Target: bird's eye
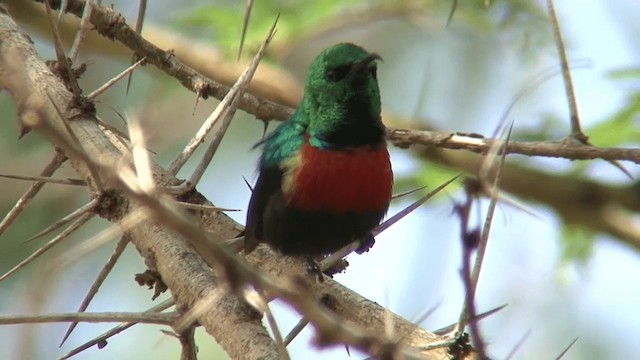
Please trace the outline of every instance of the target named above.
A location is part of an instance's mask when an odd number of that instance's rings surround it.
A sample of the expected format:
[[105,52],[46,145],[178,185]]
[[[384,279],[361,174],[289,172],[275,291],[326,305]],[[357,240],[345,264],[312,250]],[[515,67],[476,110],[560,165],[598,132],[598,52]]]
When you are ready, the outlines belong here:
[[374,79],[377,80],[377,67],[373,66],[369,68],[369,72]]
[[341,66],[339,67],[331,68],[327,70],[326,75],[327,80],[329,80],[335,82],[339,81],[345,77],[349,72],[351,68],[349,67],[351,66]]

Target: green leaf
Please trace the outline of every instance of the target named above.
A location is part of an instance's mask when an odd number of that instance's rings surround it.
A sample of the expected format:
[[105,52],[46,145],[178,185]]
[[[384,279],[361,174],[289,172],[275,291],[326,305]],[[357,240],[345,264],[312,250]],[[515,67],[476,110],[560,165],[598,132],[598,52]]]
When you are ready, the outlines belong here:
[[640,92],[636,92],[629,97],[626,105],[619,110],[608,119],[596,125],[587,131],[593,144],[599,146],[604,147],[619,146],[625,144],[633,143],[637,144],[640,140]]
[[580,263],[585,263],[592,257],[595,237],[594,233],[582,227],[568,224],[561,229],[561,262],[572,262],[576,261]]

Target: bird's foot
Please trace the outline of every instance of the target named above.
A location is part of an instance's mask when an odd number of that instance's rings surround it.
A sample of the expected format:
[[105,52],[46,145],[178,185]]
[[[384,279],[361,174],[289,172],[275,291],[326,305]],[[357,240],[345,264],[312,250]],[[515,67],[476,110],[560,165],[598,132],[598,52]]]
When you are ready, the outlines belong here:
[[322,271],[318,263],[313,257],[309,256],[304,256],[302,257],[303,259],[305,264],[305,268],[307,271],[309,273],[317,276],[319,282],[323,282],[324,280],[324,276]]
[[323,273],[333,279],[333,275],[340,273],[345,271],[349,264],[345,259],[340,259],[337,261],[332,265],[331,265],[323,271]]
[[373,235],[372,234],[368,234],[368,235],[360,240],[360,246],[354,251],[359,254],[363,254],[364,252],[368,252],[371,247],[375,244],[375,239]]

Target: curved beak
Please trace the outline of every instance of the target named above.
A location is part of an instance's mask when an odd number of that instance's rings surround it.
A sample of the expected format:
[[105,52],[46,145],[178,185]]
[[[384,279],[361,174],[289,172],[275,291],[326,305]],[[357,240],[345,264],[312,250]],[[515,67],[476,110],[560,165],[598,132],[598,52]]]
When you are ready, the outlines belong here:
[[350,72],[357,72],[365,69],[368,68],[369,64],[374,61],[377,60],[382,60],[381,56],[375,53],[370,53],[368,56],[353,65]]

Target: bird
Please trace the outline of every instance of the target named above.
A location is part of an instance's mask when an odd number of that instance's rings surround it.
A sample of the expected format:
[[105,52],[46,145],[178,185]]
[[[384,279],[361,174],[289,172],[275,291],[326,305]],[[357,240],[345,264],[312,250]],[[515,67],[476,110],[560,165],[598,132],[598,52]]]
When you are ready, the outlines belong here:
[[381,119],[381,103],[376,62],[383,59],[377,54],[368,52],[361,47],[351,43],[340,43],[321,52],[310,65],[302,101],[293,114],[253,147],[262,147],[258,168],[258,176],[249,201],[244,234],[244,250],[247,255],[261,243],[266,243],[284,255],[301,256],[312,259],[325,256],[357,241],[357,253],[368,251],[375,241],[372,231],[386,215],[392,195],[393,173],[385,139],[386,130]]

